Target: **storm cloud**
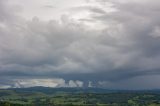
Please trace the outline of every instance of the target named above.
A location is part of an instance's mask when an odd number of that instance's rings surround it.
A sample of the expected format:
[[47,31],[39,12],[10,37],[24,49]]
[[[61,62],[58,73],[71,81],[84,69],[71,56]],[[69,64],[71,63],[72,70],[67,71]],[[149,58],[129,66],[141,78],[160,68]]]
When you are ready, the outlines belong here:
[[[39,86],[62,87],[75,87],[90,86],[120,89],[151,89],[160,88],[160,85],[157,80],[160,79],[160,20],[159,22],[160,15],[160,2],[156,0],[140,0],[142,1],[134,0],[89,0],[78,3],[72,0],[65,1],[68,4],[73,4],[64,6],[64,1],[61,0],[57,2],[58,6],[54,6],[54,2],[45,2],[41,0],[39,4],[30,0],[26,4],[32,4],[30,8],[34,10],[33,13],[19,0],[0,0],[0,81],[0,88],[15,87],[29,87],[34,85]],[[52,4],[55,8],[43,8],[46,6],[51,6]],[[44,13],[46,16],[39,14],[40,12]],[[46,11],[50,13],[45,13]]]

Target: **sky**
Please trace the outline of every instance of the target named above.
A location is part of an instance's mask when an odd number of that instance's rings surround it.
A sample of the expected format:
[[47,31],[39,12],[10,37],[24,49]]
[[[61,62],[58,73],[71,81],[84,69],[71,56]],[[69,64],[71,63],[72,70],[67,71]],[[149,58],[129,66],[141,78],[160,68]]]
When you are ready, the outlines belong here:
[[18,88],[38,86],[53,87],[101,87],[109,89],[160,89],[160,20],[160,0],[0,0],[0,88]]

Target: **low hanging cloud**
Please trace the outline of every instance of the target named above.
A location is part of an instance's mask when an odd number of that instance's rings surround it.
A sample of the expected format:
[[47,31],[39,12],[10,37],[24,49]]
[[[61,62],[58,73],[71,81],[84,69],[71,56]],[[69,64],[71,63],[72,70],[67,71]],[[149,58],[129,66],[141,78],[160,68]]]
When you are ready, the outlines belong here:
[[78,80],[75,81],[71,80],[70,79],[67,83],[64,79],[60,78],[51,78],[53,79],[49,78],[29,78],[31,79],[26,78],[16,79],[11,79],[13,80],[9,79],[1,78],[0,85],[0,89],[7,88],[21,88],[36,87],[34,86],[39,87],[39,86],[50,87],[54,87],[52,88],[57,87],[83,87],[83,82]]
[[[95,0],[88,1],[85,5],[81,5],[76,7],[74,6],[69,9],[67,14],[62,15],[60,20],[53,20],[55,19],[45,21],[36,16],[29,20],[22,17],[20,11],[17,11],[15,7],[4,0],[0,0],[0,5],[0,76],[2,80],[0,83],[0,88],[9,87],[28,87],[32,86],[36,83],[37,86],[42,86],[52,85],[49,87],[72,87],[93,86],[111,88],[129,88],[133,87],[133,89],[139,88],[141,89],[149,87],[152,85],[154,89],[160,87],[155,76],[159,76],[160,72],[160,67],[159,63],[160,59],[160,27],[159,16],[160,5],[159,1],[153,0],[129,1],[123,0]],[[142,85],[146,79],[151,79],[148,84],[138,87]],[[77,10],[70,10],[74,8]],[[80,15],[84,13],[87,15]],[[144,81],[139,82],[140,79]],[[136,80],[137,76],[139,80]]]

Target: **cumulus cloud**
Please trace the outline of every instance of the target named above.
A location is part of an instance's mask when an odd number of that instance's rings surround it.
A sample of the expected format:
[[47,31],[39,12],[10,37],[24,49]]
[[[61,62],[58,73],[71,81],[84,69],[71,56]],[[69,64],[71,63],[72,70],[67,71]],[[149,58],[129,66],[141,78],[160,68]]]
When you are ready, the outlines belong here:
[[71,80],[67,82],[64,79],[60,78],[51,78],[53,79],[49,78],[51,79],[47,78],[29,78],[31,79],[26,78],[12,79],[7,79],[1,78],[0,87],[0,89],[11,88],[21,88],[36,87],[34,86],[41,87],[39,86],[48,87],[53,87],[51,88],[60,87],[83,87],[83,82],[78,80],[74,81],[75,80]]
[[[59,20],[52,19],[48,20],[44,20],[36,16],[31,19],[29,19],[22,17],[20,12],[16,10],[12,3],[1,0],[0,3],[0,25],[0,75],[2,80],[0,83],[1,88],[8,87],[29,87],[34,85],[41,86],[60,87],[64,86],[69,87],[75,87],[90,86],[116,88],[126,88],[137,87],[135,83],[139,81],[133,78],[141,77],[145,82],[145,79],[151,79],[150,83],[144,85],[144,89],[153,85],[153,88],[160,86],[154,86],[152,78],[157,74],[159,77],[160,43],[160,35],[159,9],[160,11],[159,1],[153,0],[142,0],[140,1],[134,0],[129,1],[125,0],[89,0],[84,4],[71,6],[70,8],[66,9],[68,12],[61,16]],[[159,84],[155,78],[154,85]],[[130,84],[130,82],[134,82],[134,84]],[[143,85],[139,88],[143,89]]]

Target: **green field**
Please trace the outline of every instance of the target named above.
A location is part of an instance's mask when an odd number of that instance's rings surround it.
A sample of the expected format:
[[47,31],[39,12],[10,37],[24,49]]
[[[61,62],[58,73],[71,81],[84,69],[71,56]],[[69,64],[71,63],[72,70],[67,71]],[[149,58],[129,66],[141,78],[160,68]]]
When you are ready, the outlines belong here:
[[0,106],[160,106],[160,94],[159,92],[151,91],[108,91],[108,90],[102,92],[98,92],[101,90],[91,89],[87,89],[89,90],[83,89],[62,89],[58,90],[58,88],[56,89],[46,88],[42,88],[38,90],[37,91],[38,88],[34,89],[16,89],[0,90]]

